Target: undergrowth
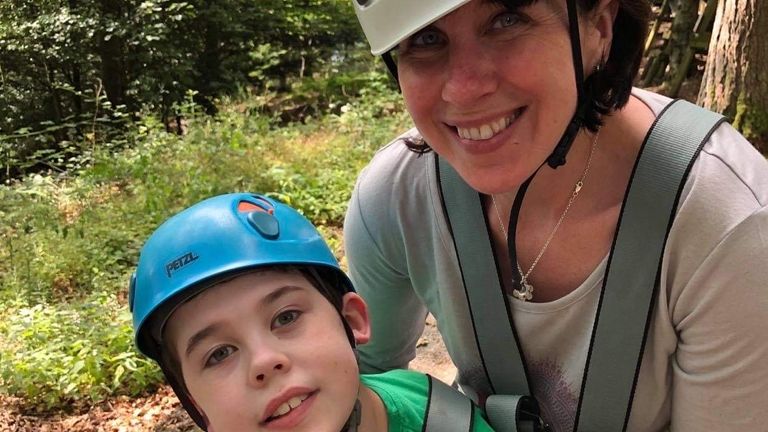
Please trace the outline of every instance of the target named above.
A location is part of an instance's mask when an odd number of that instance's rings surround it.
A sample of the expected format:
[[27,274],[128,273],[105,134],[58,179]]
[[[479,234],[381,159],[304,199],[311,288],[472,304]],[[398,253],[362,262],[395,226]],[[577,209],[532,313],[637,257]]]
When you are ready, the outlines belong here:
[[117,152],[107,145],[98,147],[78,172],[37,174],[0,187],[0,340],[0,392],[22,398],[30,411],[47,411],[94,403],[118,394],[135,395],[153,388],[162,379],[156,367],[134,351],[130,316],[126,304],[127,281],[146,237],[167,217],[192,204],[213,195],[237,191],[262,192],[294,206],[319,226],[341,259],[340,228],[355,178],[375,150],[409,124],[397,96],[378,80],[362,92],[364,97],[340,106],[335,113],[278,128],[274,117],[260,111],[254,99],[224,101],[216,118],[196,114],[190,104],[185,113],[187,132],[183,137],[166,132],[162,124],[149,115],[132,126],[128,139],[133,144]]

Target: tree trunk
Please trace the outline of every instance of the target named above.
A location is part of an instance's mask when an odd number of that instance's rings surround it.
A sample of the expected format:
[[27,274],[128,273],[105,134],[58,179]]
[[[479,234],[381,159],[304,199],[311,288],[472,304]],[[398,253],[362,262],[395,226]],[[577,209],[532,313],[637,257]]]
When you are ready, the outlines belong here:
[[[83,102],[82,93],[83,89],[82,80],[81,66],[77,60],[78,59],[73,59],[70,65],[70,69],[71,73],[70,78],[70,84],[72,84],[74,91],[71,95],[73,105],[75,112],[78,117],[83,113]],[[78,5],[78,0],[70,0],[68,2],[70,13],[77,14]],[[72,42],[74,46],[78,46],[83,42],[80,40],[73,40]]]
[[740,131],[765,154],[768,149],[768,77],[768,40],[765,33],[768,28],[768,0],[720,0],[718,6],[703,79],[698,98],[698,104],[726,115],[733,123],[734,127]]
[[[101,62],[101,77],[108,100],[115,106],[125,104],[125,93],[126,73],[123,49],[124,45],[122,38],[114,34],[108,35],[101,33],[99,37],[98,49]],[[103,20],[108,21],[120,22],[122,18],[122,0],[100,0],[100,6]],[[105,36],[109,36],[108,40]]]
[[204,40],[203,51],[198,61],[198,67],[200,71],[200,75],[197,87],[200,92],[195,98],[195,102],[199,103],[204,107],[207,114],[212,115],[216,113],[216,108],[212,101],[215,95],[220,91],[222,86],[221,67],[222,60],[221,55],[222,48],[221,13],[214,9],[223,7],[214,0],[207,0],[205,3],[205,8],[200,15],[201,23],[201,28],[204,32]]
[[675,16],[671,28],[671,33],[667,47],[667,52],[669,60],[669,67],[664,80],[664,87],[667,88],[671,87],[674,80],[678,75],[685,75],[688,71],[680,71],[681,66],[687,68],[691,64],[685,61],[686,50],[689,46],[694,26],[698,16],[699,0],[673,0],[671,3],[671,9]]

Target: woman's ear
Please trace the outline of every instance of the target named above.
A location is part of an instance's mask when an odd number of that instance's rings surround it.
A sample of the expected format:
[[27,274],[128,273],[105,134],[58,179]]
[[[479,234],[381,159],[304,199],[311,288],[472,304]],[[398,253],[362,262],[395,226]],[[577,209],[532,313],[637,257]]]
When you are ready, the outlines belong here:
[[585,73],[589,74],[599,65],[604,64],[607,60],[611,48],[614,32],[614,25],[618,11],[619,5],[619,0],[599,0],[594,9],[589,13],[589,17],[586,23],[587,27],[586,32],[583,37],[584,61]]
[[619,0],[599,0],[599,1],[592,14],[592,24],[597,33],[603,47],[605,47],[606,55],[609,50],[613,35],[614,23],[615,23],[619,8]]
[[352,331],[356,344],[366,344],[370,339],[370,323],[367,305],[363,299],[356,293],[348,293],[343,296],[342,302],[342,309],[341,313],[343,317]]

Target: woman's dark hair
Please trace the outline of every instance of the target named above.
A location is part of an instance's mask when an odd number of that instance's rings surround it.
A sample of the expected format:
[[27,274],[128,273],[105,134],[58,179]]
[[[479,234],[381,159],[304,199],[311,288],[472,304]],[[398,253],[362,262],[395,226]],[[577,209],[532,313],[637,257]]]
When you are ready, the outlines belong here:
[[[630,97],[632,85],[638,71],[642,56],[644,42],[647,35],[651,9],[649,0],[616,0],[620,3],[613,28],[614,33],[610,52],[604,60],[600,71],[595,71],[586,78],[584,85],[585,94],[589,101],[583,121],[583,126],[594,133],[602,124],[601,117],[622,108]],[[420,154],[428,152],[432,149],[422,138],[409,138],[404,140],[406,145],[410,150]],[[509,9],[515,9],[532,4],[539,0],[497,0]],[[600,0],[577,0],[580,14],[588,13],[596,7]]]

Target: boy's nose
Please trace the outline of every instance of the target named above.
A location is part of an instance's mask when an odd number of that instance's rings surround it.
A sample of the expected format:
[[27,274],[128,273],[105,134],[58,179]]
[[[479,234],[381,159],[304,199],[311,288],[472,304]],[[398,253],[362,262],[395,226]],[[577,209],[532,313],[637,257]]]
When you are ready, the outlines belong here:
[[249,374],[251,383],[255,386],[262,386],[271,378],[276,375],[288,372],[290,368],[290,359],[284,354],[274,350],[269,349],[265,350],[261,349],[260,352],[254,354],[251,361]]

